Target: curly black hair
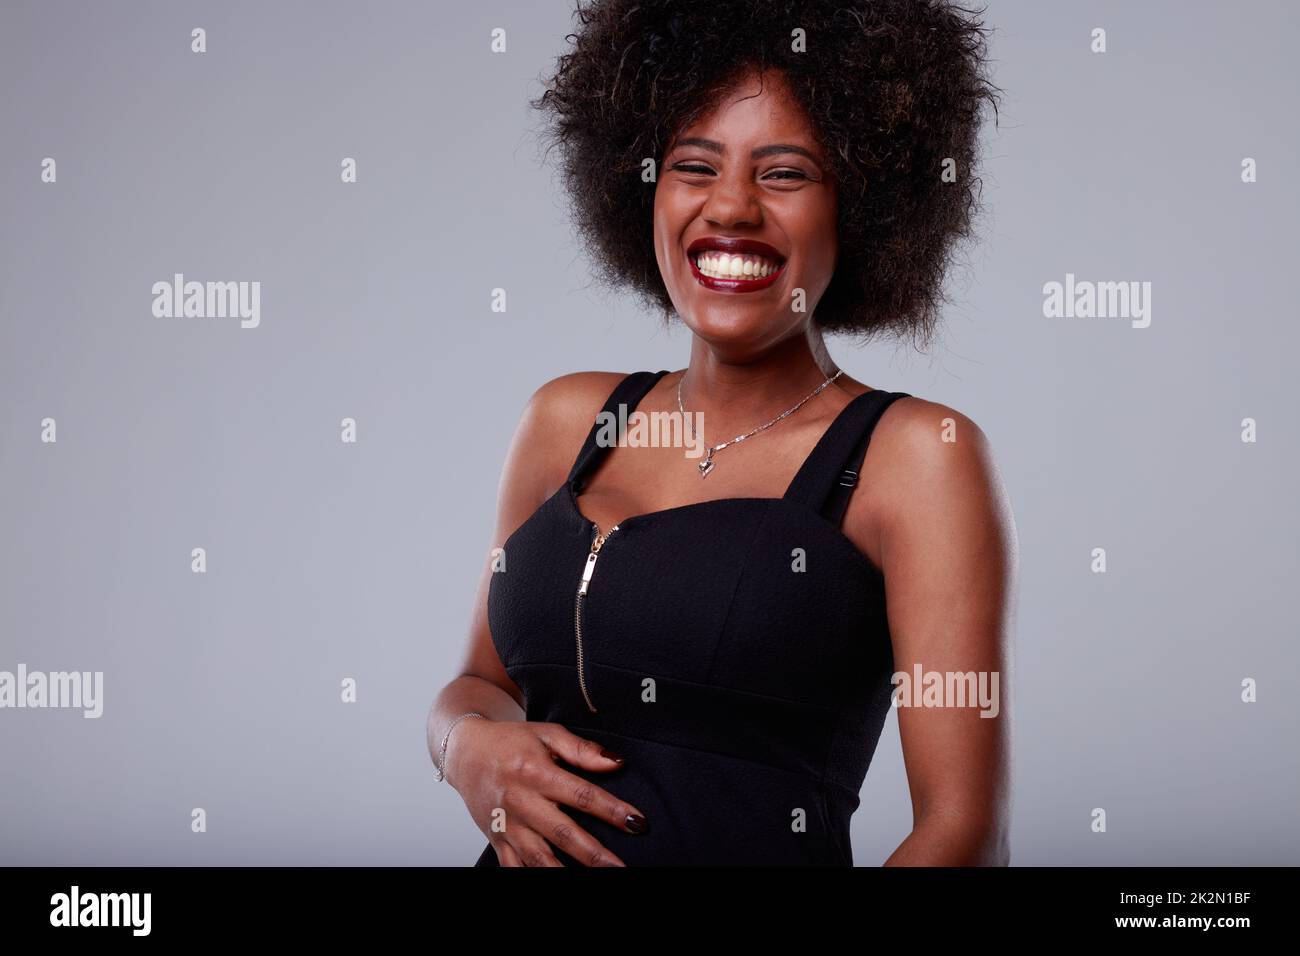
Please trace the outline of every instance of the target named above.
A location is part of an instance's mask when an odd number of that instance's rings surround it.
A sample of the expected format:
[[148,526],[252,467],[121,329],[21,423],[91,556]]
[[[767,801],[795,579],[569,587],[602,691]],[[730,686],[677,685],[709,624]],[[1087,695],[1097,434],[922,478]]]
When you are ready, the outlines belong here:
[[[573,202],[575,223],[608,284],[633,288],[669,319],[674,311],[653,251],[653,189],[642,177],[644,159],[653,158],[657,167],[674,135],[716,104],[716,96],[749,69],[781,71],[818,132],[837,182],[840,261],[812,320],[823,330],[871,337],[877,333],[909,334],[928,345],[944,301],[943,280],[958,240],[968,236],[978,209],[980,180],[974,174],[982,106],[991,103],[996,116],[999,89],[985,77],[988,60],[983,14],[940,0],[707,0],[576,0],[576,31],[534,107],[548,115],[548,145],[561,148],[561,175]],[[946,158],[955,161],[956,181],[941,179]],[[793,50],[794,29],[803,29],[806,53]]]

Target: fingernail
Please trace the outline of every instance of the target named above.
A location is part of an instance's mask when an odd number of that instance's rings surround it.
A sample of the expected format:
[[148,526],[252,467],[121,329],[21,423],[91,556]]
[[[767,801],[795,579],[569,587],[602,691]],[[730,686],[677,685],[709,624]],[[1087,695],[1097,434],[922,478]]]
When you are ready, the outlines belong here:
[[600,755],[616,762],[622,762],[626,759],[621,755],[602,747],[600,751]]
[[634,833],[643,833],[647,828],[647,822],[645,818],[639,814],[632,813],[628,815],[625,822],[628,829]]

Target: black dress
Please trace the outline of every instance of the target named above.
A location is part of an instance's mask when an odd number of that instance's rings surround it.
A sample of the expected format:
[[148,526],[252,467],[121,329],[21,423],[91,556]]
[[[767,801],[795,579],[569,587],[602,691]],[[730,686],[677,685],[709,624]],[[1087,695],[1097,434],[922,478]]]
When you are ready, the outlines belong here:
[[[599,422],[595,423],[564,485],[505,542],[505,569],[491,575],[488,612],[492,640],[508,673],[524,693],[527,720],[556,722],[627,757],[624,767],[606,772],[560,765],[637,806],[647,819],[647,832],[633,835],[564,803],[559,808],[630,866],[692,864],[853,865],[849,821],[891,703],[893,660],[885,609],[883,575],[839,529],[875,423],[887,406],[908,393],[873,390],[854,398],[827,429],[781,498],[730,498],[694,503],[631,517],[606,534],[582,599],[577,596],[597,532],[575,501],[607,446],[597,441]],[[628,414],[667,370],[632,373],[618,384],[604,407],[617,416],[620,402]],[[499,866],[495,850],[488,843],[475,866]],[[553,846],[557,859],[566,866],[583,865]]]

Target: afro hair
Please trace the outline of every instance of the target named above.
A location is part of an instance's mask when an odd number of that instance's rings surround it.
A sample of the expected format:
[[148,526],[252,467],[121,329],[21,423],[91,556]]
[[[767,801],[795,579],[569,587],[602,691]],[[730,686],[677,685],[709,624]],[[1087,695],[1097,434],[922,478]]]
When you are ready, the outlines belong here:
[[747,70],[780,70],[817,130],[837,184],[840,262],[812,318],[822,330],[870,338],[879,333],[909,336],[928,345],[944,300],[943,281],[958,241],[969,236],[979,205],[980,180],[975,174],[982,109],[988,103],[996,114],[999,89],[986,79],[986,29],[975,12],[940,0],[605,0],[577,1],[575,32],[534,106],[548,117],[547,141],[562,154],[561,177],[571,198],[575,223],[605,281],[634,289],[668,318],[674,313],[653,249],[653,184],[642,181],[643,162],[652,157],[657,169],[675,134],[697,120]]

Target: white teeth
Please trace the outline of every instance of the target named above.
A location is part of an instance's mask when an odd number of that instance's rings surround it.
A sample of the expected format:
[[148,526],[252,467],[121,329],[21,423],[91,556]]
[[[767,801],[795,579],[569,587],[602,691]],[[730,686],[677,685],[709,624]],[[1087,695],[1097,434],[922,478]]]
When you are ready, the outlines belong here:
[[699,254],[696,260],[696,266],[704,275],[716,278],[733,279],[751,279],[755,280],[768,277],[780,267],[774,262],[759,256],[749,255],[734,255],[709,251]]

